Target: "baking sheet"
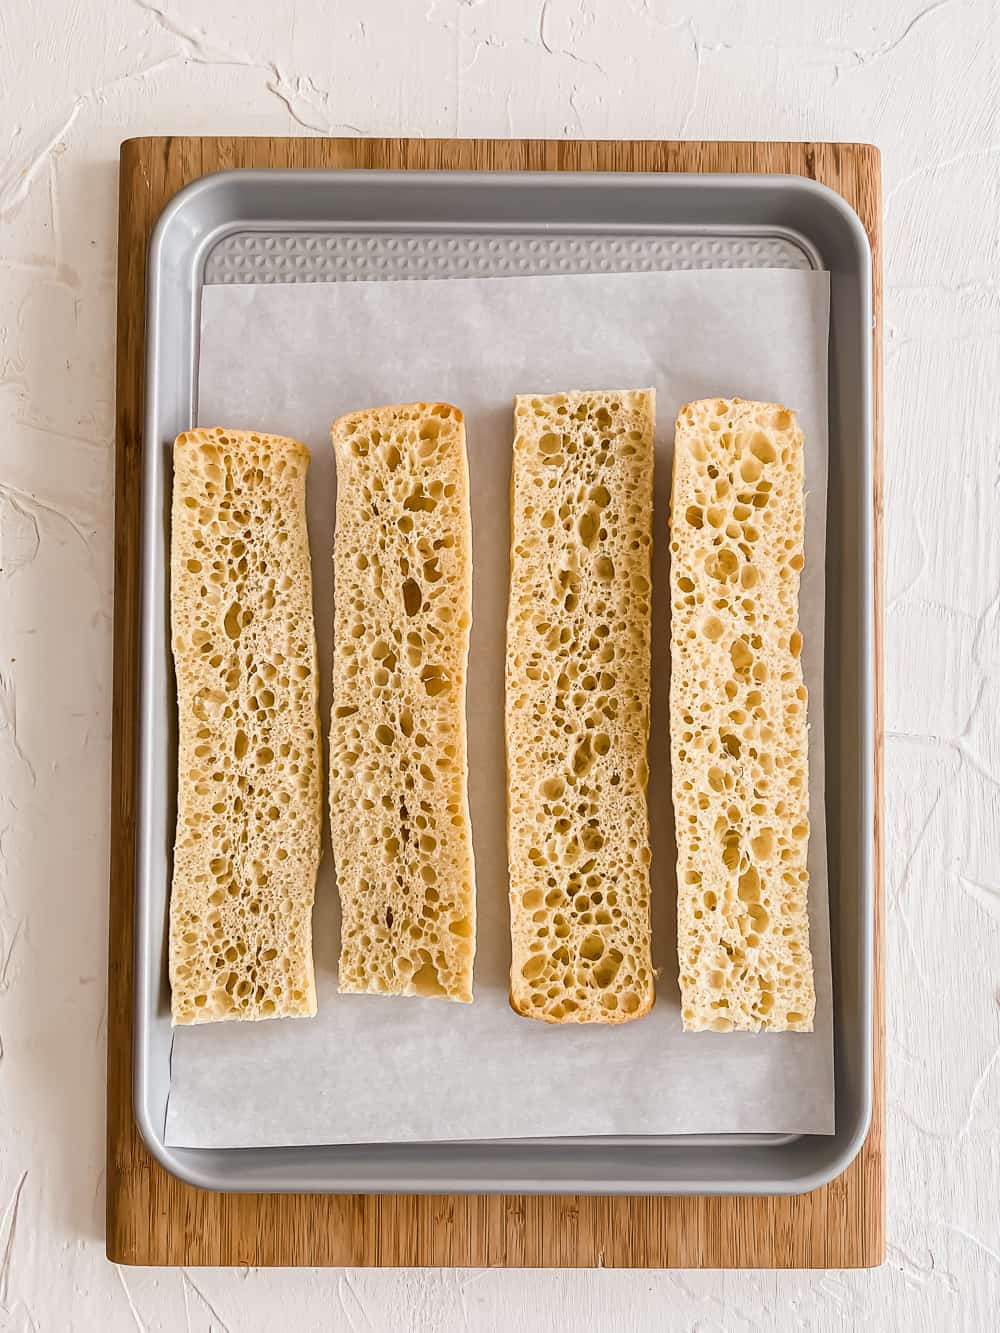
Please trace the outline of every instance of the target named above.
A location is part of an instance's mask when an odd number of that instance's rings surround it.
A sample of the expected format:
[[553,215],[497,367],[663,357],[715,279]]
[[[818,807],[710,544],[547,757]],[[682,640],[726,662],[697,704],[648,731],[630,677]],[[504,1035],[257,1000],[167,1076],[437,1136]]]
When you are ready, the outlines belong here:
[[[382,402],[441,397],[462,406],[468,421],[475,569],[469,688],[470,797],[476,850],[479,916],[474,1005],[336,994],[339,910],[329,845],[319,875],[314,923],[319,1014],[316,1019],[184,1028],[174,1034],[166,1139],[173,1147],[222,1147],[617,1134],[832,1133],[834,1126],[832,1019],[823,783],[822,691],[827,413],[828,274],[719,270],[695,273],[206,287],[203,292],[198,421],[294,434],[312,446],[308,504],[324,720],[328,717],[332,614],[332,534],[335,482],[328,423],[341,412]],[[509,950],[504,822],[503,677],[512,396],[518,392],[652,385],[657,388],[652,727],[650,739],[654,964],[660,969],[655,1010],[643,1020],[615,1028],[551,1027],[517,1018],[506,1003]],[[818,998],[814,1034],[681,1034],[676,977],[674,855],[669,776],[667,523],[674,414],[685,400],[717,394],[782,400],[799,411],[806,436],[806,563],[801,592],[805,679],[810,691],[810,920]]]

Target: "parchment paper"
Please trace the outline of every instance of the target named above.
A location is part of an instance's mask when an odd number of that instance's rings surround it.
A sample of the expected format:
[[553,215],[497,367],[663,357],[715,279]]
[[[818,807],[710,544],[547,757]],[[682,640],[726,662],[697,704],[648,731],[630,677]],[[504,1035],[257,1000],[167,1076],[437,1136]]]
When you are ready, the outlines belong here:
[[[330,847],[325,844],[314,921],[319,1013],[315,1019],[180,1028],[174,1038],[166,1141],[175,1146],[221,1147],[609,1134],[799,1132],[831,1133],[834,1129],[831,988],[824,807],[822,689],[827,426],[828,277],[825,273],[722,270],[678,273],[206,287],[203,299],[198,423],[261,429],[296,436],[312,447],[308,505],[322,688],[321,719],[328,726],[332,638],[332,533],[336,489],[329,423],[349,409],[422,398],[454,401],[467,415],[474,537],[474,618],[469,675],[470,796],[479,886],[474,1004],[336,994],[339,910]],[[553,1026],[519,1019],[508,1007],[509,938],[504,820],[503,677],[508,555],[508,494],[514,393],[647,386],[657,390],[652,729],[650,745],[654,964],[660,969],[656,1003],[649,1017],[617,1027]],[[818,1001],[814,1034],[681,1034],[675,946],[675,881],[668,728],[669,613],[667,528],[674,417],[685,400],[716,395],[778,400],[798,409],[806,440],[806,564],[801,593],[805,677],[810,697],[810,922]]]

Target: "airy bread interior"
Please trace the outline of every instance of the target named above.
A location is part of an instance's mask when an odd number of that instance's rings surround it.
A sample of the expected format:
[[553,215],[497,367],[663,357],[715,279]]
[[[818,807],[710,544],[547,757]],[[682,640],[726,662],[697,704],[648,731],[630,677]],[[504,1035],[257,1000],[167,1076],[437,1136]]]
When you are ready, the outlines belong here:
[[465,691],[471,616],[471,529],[464,421],[459,409],[444,403],[415,403],[357,412],[339,419],[333,427],[338,486],[335,550],[335,657],[330,752],[330,799],[334,850],[343,916],[339,982],[341,991],[434,996],[470,1002],[475,946],[475,885],[467,790]]
[[508,836],[512,949],[510,1000],[518,1014],[551,1022],[621,1022],[645,1015],[654,1001],[650,950],[648,817],[646,803],[650,652],[650,569],[654,426],[654,391],[623,390],[517,397],[512,478],[512,542],[506,664],[506,728],[508,775]]
[[688,403],[677,419],[671,518],[672,671],[671,684],[672,773],[678,853],[678,945],[684,1030],[812,1030],[815,1005],[807,910],[808,784],[807,699],[800,658],[802,639],[798,626],[798,590],[804,561],[803,437],[794,414],[778,404],[714,399]]
[[321,805],[316,653],[304,498],[309,452],[297,441],[259,433],[218,428],[187,431],[175,442],[171,542],[171,613],[179,724],[178,803],[170,908],[169,967],[175,1024],[313,1014],[316,1006],[311,941],[311,915],[320,847]]

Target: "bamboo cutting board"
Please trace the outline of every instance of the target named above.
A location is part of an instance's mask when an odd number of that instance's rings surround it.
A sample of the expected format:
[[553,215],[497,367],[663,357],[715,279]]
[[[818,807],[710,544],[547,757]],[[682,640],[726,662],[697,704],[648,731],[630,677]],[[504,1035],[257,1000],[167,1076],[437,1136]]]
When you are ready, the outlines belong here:
[[[126,142],[121,150],[118,288],[113,787],[112,792],[108,1028],[107,1254],[115,1262],[149,1265],[372,1265],[704,1267],[867,1267],[881,1263],[884,1249],[881,740],[882,731],[881,208],[879,154],[872,146],[844,144],[224,138],[149,138]],[[875,361],[876,814],[875,1077],[872,1127],[861,1153],[844,1175],[809,1195],[782,1198],[643,1198],[434,1196],[225,1195],[195,1190],[165,1173],[145,1151],[133,1122],[131,1074],[138,622],[145,270],[149,234],[165,204],[180,188],[209,171],[243,167],[730,172],[792,173],[814,178],[838,191],[859,214],[871,241],[874,265]]]

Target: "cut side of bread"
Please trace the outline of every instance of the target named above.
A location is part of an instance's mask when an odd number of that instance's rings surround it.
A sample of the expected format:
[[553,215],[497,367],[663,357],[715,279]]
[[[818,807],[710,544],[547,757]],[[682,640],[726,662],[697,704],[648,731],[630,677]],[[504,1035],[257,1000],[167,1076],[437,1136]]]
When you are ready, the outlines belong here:
[[467,790],[466,677],[472,610],[471,523],[464,420],[460,410],[445,403],[415,403],[354,412],[332,426],[338,482],[335,547],[335,649],[330,754],[330,799],[334,855],[343,917],[338,988],[343,992],[433,996],[471,1002],[475,944],[475,885]]
[[623,1022],[647,1014],[654,998],[650,943],[649,835],[647,805],[650,645],[650,565],[655,412],[653,390],[621,390],[517,397],[512,476],[512,546],[506,658],[506,732],[508,779],[508,839],[512,949],[510,1001],[517,1013],[550,1022]]
[[671,516],[672,672],[671,685],[672,774],[678,853],[678,945],[684,1030],[812,1030],[815,1002],[807,910],[808,784],[807,700],[800,659],[802,640],[798,627],[798,591],[804,560],[803,436],[793,413],[778,404],[714,399],[688,403],[677,419]]
[[171,618],[178,701],[179,741],[177,819],[169,925],[169,966],[174,1024],[313,1015],[316,1009],[310,921],[320,849],[321,796],[316,654],[305,508],[305,480],[310,456],[302,443],[272,435],[217,428],[186,431],[175,442],[171,538]]

